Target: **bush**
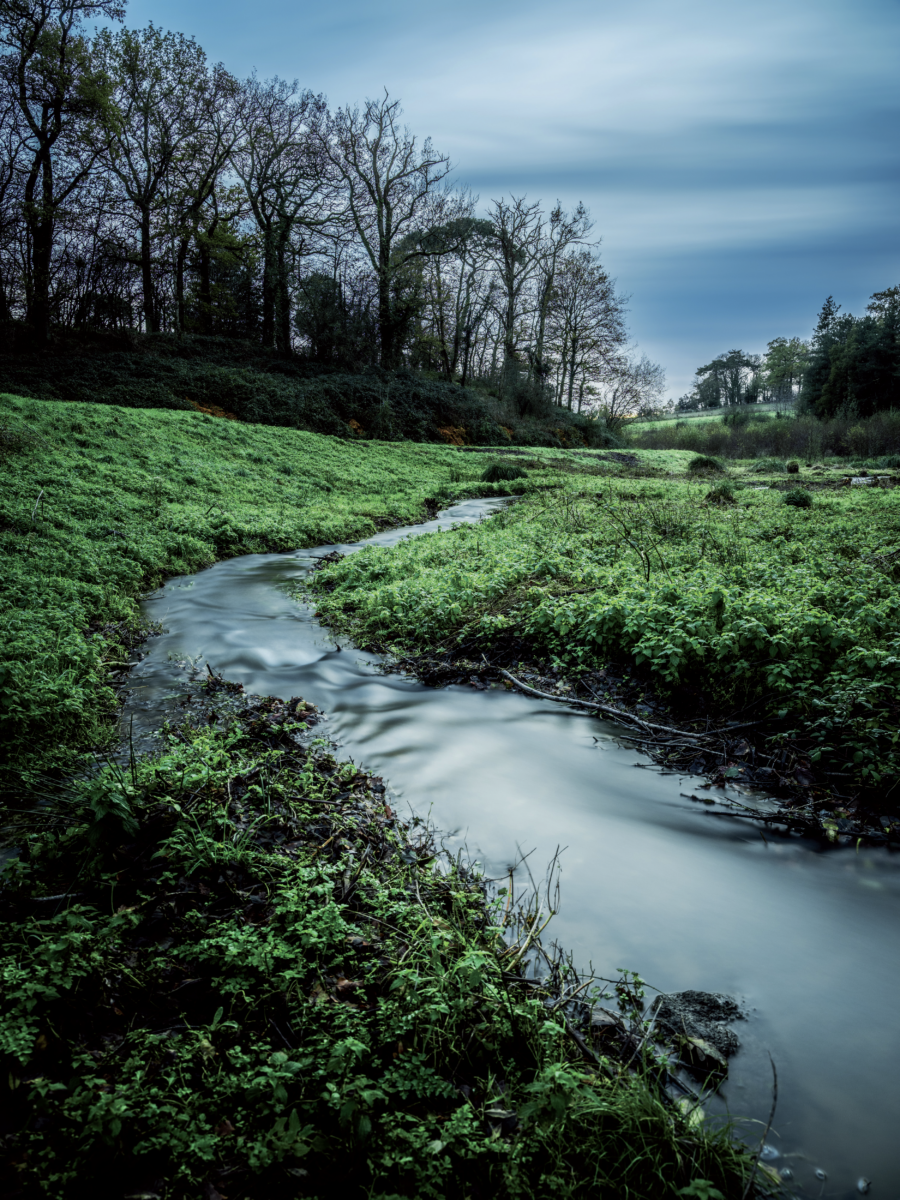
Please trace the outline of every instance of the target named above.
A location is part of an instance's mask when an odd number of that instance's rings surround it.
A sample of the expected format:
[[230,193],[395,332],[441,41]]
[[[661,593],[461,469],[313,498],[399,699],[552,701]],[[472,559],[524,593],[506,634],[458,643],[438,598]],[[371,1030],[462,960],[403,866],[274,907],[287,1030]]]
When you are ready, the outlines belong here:
[[790,474],[798,474],[800,470],[799,462],[792,460],[786,464],[786,472]]
[[699,455],[691,460],[687,468],[689,472],[698,474],[705,473],[722,473],[725,469],[719,461],[709,456]]
[[708,492],[705,498],[706,504],[715,504],[719,505],[735,503],[734,486],[728,481],[724,481]]
[[813,502],[811,494],[804,489],[797,487],[792,489],[784,494],[782,503],[799,508],[808,508],[812,506]]
[[499,460],[495,460],[489,464],[480,477],[483,482],[493,483],[526,478],[526,473],[518,464]]

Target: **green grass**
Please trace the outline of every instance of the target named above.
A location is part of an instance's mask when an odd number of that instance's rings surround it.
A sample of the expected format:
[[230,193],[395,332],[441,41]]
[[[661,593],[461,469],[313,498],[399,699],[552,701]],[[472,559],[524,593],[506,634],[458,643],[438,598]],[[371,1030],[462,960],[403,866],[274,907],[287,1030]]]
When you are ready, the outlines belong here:
[[[528,985],[520,969],[530,943],[508,934],[502,896],[490,903],[477,876],[437,853],[425,829],[401,825],[389,811],[380,782],[309,739],[307,706],[264,701],[232,710],[218,693],[169,736],[161,754],[71,785],[52,807],[19,816],[20,858],[0,876],[0,1061],[3,1077],[0,1193],[28,1198],[151,1195],[190,1200],[222,1194],[278,1200],[337,1195],[362,1198],[631,1196],[638,1200],[680,1196],[742,1197],[755,1160],[723,1129],[707,1129],[700,1109],[671,1102],[656,1083],[654,1053],[593,1038],[583,1002],[560,1006],[560,991]],[[640,1013],[640,982],[624,979],[625,1009]],[[563,997],[578,985],[563,965]],[[522,928],[537,927],[540,909],[532,907]]]
[[[791,507],[763,476],[732,469],[727,496],[708,479],[646,474],[647,455],[633,473],[598,480],[570,475],[563,487],[535,493],[483,526],[430,535],[388,550],[371,548],[327,569],[318,578],[320,613],[361,642],[389,643],[404,650],[446,646],[473,638],[486,647],[499,638],[521,637],[575,671],[626,658],[663,695],[684,684],[701,687],[721,715],[749,710],[751,717],[782,716],[823,768],[852,772],[857,782],[887,791],[900,772],[898,683],[900,679],[900,490],[815,491],[809,508]],[[804,471],[803,483],[824,476]]]
[[137,597],[169,575],[191,572],[232,555],[355,539],[372,534],[382,523],[412,523],[425,517],[425,501],[504,490],[479,483],[480,456],[461,457],[454,448],[431,445],[355,442],[306,432],[238,423],[191,412],[125,409],[82,403],[46,402],[0,395],[0,443],[4,483],[0,499],[0,734],[10,760],[20,769],[67,761],[68,751],[107,737],[116,702],[109,686],[109,664],[122,661],[122,626],[135,623]]

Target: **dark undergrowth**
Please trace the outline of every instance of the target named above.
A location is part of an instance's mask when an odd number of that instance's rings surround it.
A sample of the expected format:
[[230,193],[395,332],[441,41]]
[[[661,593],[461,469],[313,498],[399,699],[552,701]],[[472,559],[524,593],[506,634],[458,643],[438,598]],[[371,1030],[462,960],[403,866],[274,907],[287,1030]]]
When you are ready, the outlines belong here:
[[[688,1090],[672,1093],[664,1057],[648,1043],[639,981],[626,976],[615,984],[622,1016],[591,1023],[592,996],[561,959],[543,954],[535,937],[544,917],[534,896],[523,910],[490,896],[465,863],[443,856],[425,828],[401,824],[388,806],[383,781],[335,758],[310,730],[317,716],[303,701],[246,700],[215,679],[156,757],[112,765],[38,803],[21,803],[13,830],[21,852],[0,877],[0,1040],[4,1085],[0,1104],[1,1192],[6,1197],[279,1200],[283,1197],[692,1197],[745,1198],[756,1159],[723,1129],[709,1129]],[[754,1191],[772,1184],[761,1167]]]
[[390,372],[375,368],[337,370],[275,353],[249,343],[222,338],[164,335],[62,335],[48,352],[36,353],[17,346],[9,333],[0,342],[0,391],[47,399],[109,404],[132,408],[201,409],[225,413],[245,422],[289,427],[350,438],[365,437],[392,441],[441,442],[454,444],[603,445],[611,441],[602,424],[550,405],[541,416],[521,417],[514,402],[502,402],[486,392],[406,371]]

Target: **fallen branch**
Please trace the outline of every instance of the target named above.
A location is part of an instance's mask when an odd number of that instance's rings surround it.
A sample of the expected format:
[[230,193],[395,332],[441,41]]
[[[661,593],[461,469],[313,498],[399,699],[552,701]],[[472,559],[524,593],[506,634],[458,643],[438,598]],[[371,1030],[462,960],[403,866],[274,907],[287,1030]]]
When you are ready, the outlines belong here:
[[661,725],[644,721],[629,712],[612,707],[596,700],[588,701],[562,695],[556,695],[533,688],[517,679],[505,669],[498,668],[499,673],[521,690],[537,697],[601,712],[618,720],[632,723],[648,731],[656,731],[667,734],[698,739],[705,739],[766,723],[764,719],[710,730],[704,733],[693,733],[689,730]]
[[[585,701],[574,698],[547,693],[531,687],[516,678],[501,667],[498,672],[509,680],[517,687],[523,691],[538,697],[558,702],[574,705],[592,710],[597,710],[618,720],[633,723],[646,730],[655,730],[684,737],[685,731],[671,727],[646,722],[624,710],[620,710],[597,701]],[[711,736],[708,734],[697,734],[698,737]]]

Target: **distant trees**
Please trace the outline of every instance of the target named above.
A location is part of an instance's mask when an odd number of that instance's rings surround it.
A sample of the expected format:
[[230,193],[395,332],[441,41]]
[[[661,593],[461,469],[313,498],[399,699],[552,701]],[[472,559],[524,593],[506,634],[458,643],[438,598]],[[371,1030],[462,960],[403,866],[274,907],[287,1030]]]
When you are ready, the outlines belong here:
[[867,416],[877,411],[896,408],[900,402],[900,287],[893,287],[872,295],[865,315],[858,318],[842,312],[831,296],[827,298],[820,313],[812,340],[801,395],[803,406],[818,416]]
[[[42,346],[54,329],[196,333],[248,339],[285,355],[300,353],[326,366],[413,368],[464,384],[476,382],[523,414],[555,404],[613,414],[656,393],[660,369],[634,357],[627,344],[625,301],[601,261],[585,206],[546,208],[525,196],[497,197],[486,206],[450,184],[450,159],[405,126],[399,101],[388,95],[329,112],[324,98],[285,80],[237,79],[191,38],[150,25],[141,31],[117,27],[125,12],[119,0],[0,0],[0,323],[16,322]],[[107,24],[88,37],[86,21],[103,17]]]

